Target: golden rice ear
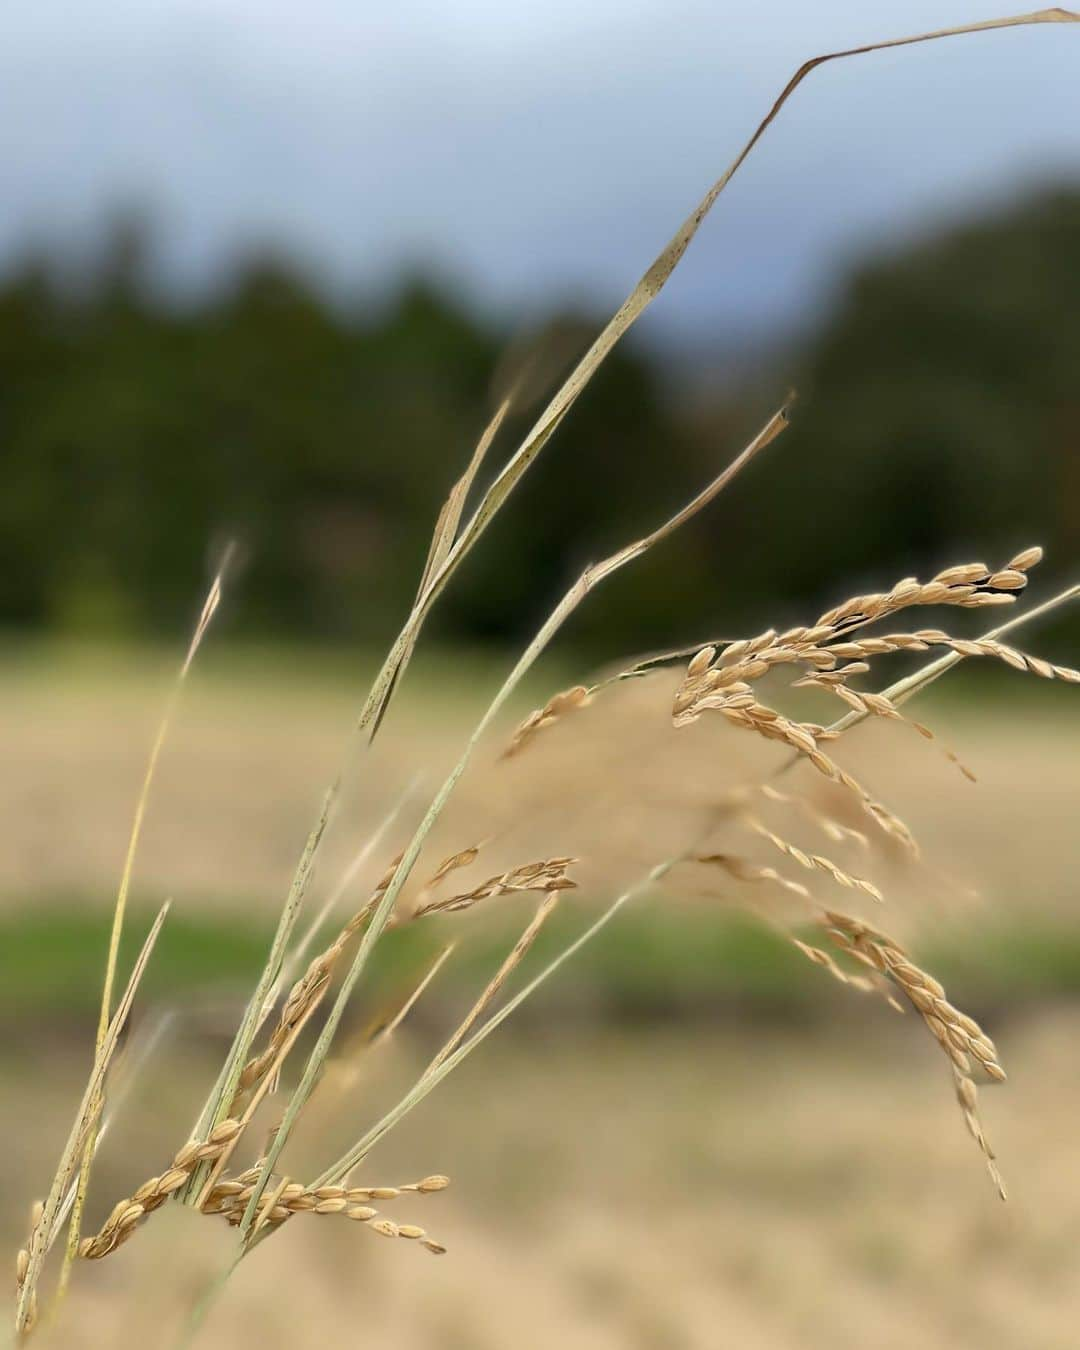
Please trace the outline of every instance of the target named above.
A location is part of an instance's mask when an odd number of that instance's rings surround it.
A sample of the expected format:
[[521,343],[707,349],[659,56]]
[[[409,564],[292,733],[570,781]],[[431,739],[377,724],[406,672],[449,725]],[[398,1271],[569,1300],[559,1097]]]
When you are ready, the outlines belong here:
[[822,872],[840,886],[866,894],[879,903],[883,903],[884,897],[878,887],[868,880],[847,872],[832,860],[820,854],[809,854],[775,833],[754,817],[745,814],[743,821],[746,827],[757,836],[765,840],[775,849],[793,860],[806,870]]
[[[787,424],[786,408],[781,408],[730,466],[669,521],[583,573],[528,646],[487,710],[398,862],[379,885],[377,902],[352,921],[364,934],[296,1089],[260,1163],[245,1176],[239,1192],[219,1177],[214,1198],[235,1217],[244,1254],[271,1226],[298,1212],[351,1213],[382,1236],[413,1238],[435,1253],[443,1249],[419,1228],[378,1218],[339,1193],[325,1194],[339,1172],[346,1174],[378,1141],[632,898],[650,889],[685,856],[667,858],[615,901],[528,984],[427,1072],[396,1106],[310,1188],[274,1176],[273,1167],[323,1068],[347,1001],[383,931],[430,831],[481,738],[529,669],[579,603],[606,578],[667,537],[711,501]],[[507,407],[502,404],[438,519],[414,604],[369,691],[355,726],[359,737],[374,737],[405,670],[427,616],[459,566],[534,462],[608,355],[664,287],[717,199],[807,74],[829,61],[963,34],[1080,18],[1063,9],[1051,9],[823,54],[799,66],[729,168],[715,181],[645,273],[518,446],[463,525],[466,496]],[[203,1108],[194,1140],[176,1153],[172,1165],[114,1208],[100,1236],[109,1251],[132,1234],[150,1207],[177,1191],[188,1171],[187,1204],[203,1194],[205,1171],[220,1165],[243,1131],[244,1119],[228,1115],[260,1028],[272,1010],[291,938],[344,778],[340,773],[327,790],[301,856],[262,972],[245,1010],[220,1074]],[[114,915],[99,1032],[89,1081],[46,1199],[33,1221],[29,1241],[17,1258],[16,1333],[27,1333],[36,1319],[37,1285],[45,1256],[58,1232],[68,1187],[79,1173],[69,1256],[79,1240],[77,1214],[93,1154],[106,1072],[166,912],[162,908],[111,1019],[111,996],[131,862],[168,713],[150,758]],[[826,641],[827,633],[803,631],[777,644],[773,632],[721,655],[723,711],[735,721],[794,748],[824,774],[860,793],[865,808],[888,827],[888,814],[820,750],[818,742],[842,730],[792,722],[752,697],[748,685],[773,665],[791,661],[795,644]],[[881,936],[832,914],[835,933],[903,988],[947,1051],[958,1076],[976,1059],[991,1077],[1003,1076],[992,1045],[975,1024],[945,1003],[942,989]],[[908,577],[883,596],[859,597],[836,614],[846,629],[868,621],[867,615],[918,603],[1009,604],[1039,553],[1029,549],[983,580],[974,563],[959,574],[942,574],[922,588]],[[992,1155],[974,1116],[974,1089],[957,1077],[958,1098],[992,1168]],[[955,644],[947,656],[902,689],[907,696],[967,654]],[[181,671],[185,676],[221,593],[212,588]],[[1045,677],[1069,678],[1047,663],[1023,657],[1029,669]],[[550,906],[565,878],[554,877],[543,905]],[[314,1007],[302,990],[292,1006]],[[96,1238],[82,1242],[88,1256]]]
[[517,754],[531,742],[539,732],[555,723],[567,714],[584,707],[590,702],[591,691],[583,685],[577,685],[554,695],[542,708],[533,711],[516,728],[507,747],[503,752],[502,758],[509,758]]
[[[903,722],[898,703],[913,686],[909,680],[881,693],[852,688],[848,683],[854,676],[867,674],[877,657],[944,646],[952,657],[989,657],[1045,679],[1080,683],[1080,672],[1026,654],[997,640],[1013,625],[1005,625],[977,640],[957,639],[937,628],[875,636],[858,636],[856,629],[906,608],[938,603],[970,607],[985,600],[1011,599],[1027,582],[1022,568],[992,571],[980,562],[946,568],[924,585],[914,578],[902,578],[890,591],[856,596],[822,615],[815,626],[791,628],[779,636],[771,629],[753,639],[731,642],[717,658],[711,647],[703,650],[690,662],[672,703],[673,726],[685,728],[706,713],[717,713],[730,724],[771,740],[783,742],[825,777],[851,790],[881,829],[917,856],[918,850],[911,832],[895,813],[876,799],[825,751],[822,744],[869,715]],[[756,697],[753,686],[763,675],[785,665],[808,671],[792,684],[826,691],[847,702],[852,712],[831,727],[794,721]],[[945,754],[971,782],[976,776],[946,747]],[[1030,567],[1042,554],[1031,548],[1017,557]],[[1049,603],[1051,608],[1078,593],[1076,586]],[[911,724],[922,737],[933,740],[933,733],[919,722]],[[936,675],[913,677],[927,683]]]
[[[150,749],[132,821],[120,880],[114,904],[95,1043],[96,1049],[100,1053],[108,1032],[128,899],[145,816],[161,755],[168,737],[190,669],[221,602],[224,584],[236,552],[235,543],[229,542],[225,548],[192,633],[185,656],[168,697]],[[83,1208],[98,1137],[98,1125],[104,1106],[104,1095],[90,1106],[90,1119],[72,1200],[67,1246],[59,1283],[58,1298],[62,1299],[66,1291],[72,1262],[78,1250]],[[32,1273],[36,1281],[39,1268],[35,1264]]]
[[1026,572],[1041,562],[1044,555],[1043,549],[1039,546],[1034,546],[1024,550],[1008,562],[1008,569],[1022,572]]
[[992,1082],[1004,1082],[1006,1075],[1000,1064],[996,1047],[975,1020],[955,1008],[947,999],[942,985],[925,971],[897,944],[883,933],[859,920],[835,911],[824,911],[823,926],[828,937],[840,948],[860,958],[894,983],[913,1006],[949,1060],[966,1124],[982,1153],[989,1173],[1002,1199],[1006,1199],[1006,1192],[993,1152],[977,1115],[977,1091],[971,1076],[973,1068],[982,1071]]
[[578,605],[599,585],[667,537],[708,505],[740,471],[783,432],[787,425],[786,406],[772,416],[738,456],[691,501],[653,531],[586,569],[570,589],[526,648],[470,736],[458,761],[451,769],[405,849],[391,880],[372,912],[354,956],[263,1163],[262,1173],[241,1223],[241,1234],[246,1242],[258,1206],[272,1170],[320,1074],[347,1003],[377,941],[387,927],[396,902],[427,839],[477,747],[518,685]]
[[[338,1216],[366,1226],[379,1235],[387,1238],[400,1237],[416,1241],[436,1255],[445,1252],[446,1248],[432,1239],[419,1225],[390,1221],[368,1202],[374,1199],[385,1201],[398,1199],[404,1192],[428,1196],[449,1186],[449,1179],[439,1174],[395,1187],[355,1187],[326,1185],[311,1189],[284,1176],[259,1200],[253,1232],[257,1233],[278,1228],[287,1220],[302,1214],[326,1217]],[[223,1218],[231,1227],[239,1227],[252,1197],[260,1169],[254,1168],[233,1179],[225,1179],[215,1184],[201,1208],[204,1213]]]
[[20,1256],[18,1263],[21,1272],[16,1303],[16,1330],[21,1334],[29,1331],[36,1319],[37,1300],[36,1287],[47,1253],[60,1228],[67,1194],[73,1184],[77,1187],[80,1164],[97,1124],[105,1078],[169,909],[167,901],[159,912],[146,937],[105,1035],[96,1049],[87,1085],[47,1196],[34,1208],[25,1262]]
[[711,664],[716,657],[716,647],[708,646],[697,653],[689,662],[686,673],[691,678],[701,675]]

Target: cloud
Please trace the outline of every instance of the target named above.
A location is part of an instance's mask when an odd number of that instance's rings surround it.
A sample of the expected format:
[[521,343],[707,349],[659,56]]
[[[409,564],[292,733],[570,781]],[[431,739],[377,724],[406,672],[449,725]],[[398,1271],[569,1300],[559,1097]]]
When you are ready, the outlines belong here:
[[[483,303],[508,314],[562,297],[616,303],[803,57],[821,49],[942,22],[939,4],[834,0],[810,8],[798,0],[759,5],[623,0],[499,4],[486,0],[376,7],[347,0],[308,3],[94,1],[62,6],[24,6],[8,15],[0,62],[0,171],[5,185],[0,254],[40,235],[62,242],[85,236],[117,202],[147,205],[163,225],[165,266],[179,285],[206,279],[252,239],[296,249],[333,285],[376,285],[405,265],[429,265],[461,277]],[[839,265],[857,252],[988,193],[1078,169],[1080,145],[1074,90],[1080,35],[1065,28],[990,35],[834,67],[811,78],[741,176],[659,309],[658,323],[675,329],[783,322],[811,306]],[[952,7],[949,22],[983,16],[979,4]]]

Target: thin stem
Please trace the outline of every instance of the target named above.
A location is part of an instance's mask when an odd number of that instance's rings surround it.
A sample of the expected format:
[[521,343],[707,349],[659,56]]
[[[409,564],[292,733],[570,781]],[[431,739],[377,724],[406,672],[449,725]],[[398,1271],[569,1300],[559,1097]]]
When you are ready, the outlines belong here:
[[392,912],[394,906],[428,836],[481,740],[518,684],[582,600],[605,579],[669,535],[713,499],[757,454],[773,442],[788,425],[786,408],[779,409],[731,464],[687,505],[651,533],[586,570],[565,595],[518,660],[471,735],[458,762],[454,765],[406,848],[390,882],[377,905],[332,1008],[262,1166],[240,1225],[240,1241],[246,1242],[260,1200],[276,1162],[299,1115],[314,1086],[350,996]]

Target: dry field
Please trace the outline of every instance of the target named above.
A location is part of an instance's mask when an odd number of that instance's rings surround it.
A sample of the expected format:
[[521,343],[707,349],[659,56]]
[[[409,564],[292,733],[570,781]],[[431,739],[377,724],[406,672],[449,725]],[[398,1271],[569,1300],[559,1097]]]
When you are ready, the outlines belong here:
[[[443,1258],[328,1219],[290,1227],[244,1265],[208,1324],[202,1345],[391,1344],[404,1350],[656,1347],[989,1347],[1062,1350],[1077,1344],[1080,1177],[1074,1138],[1080,1095],[1072,1068],[1080,1008],[1072,1002],[987,1010],[1011,1081],[984,1095],[984,1114],[1013,1197],[998,1202],[958,1118],[945,1065],[915,1021],[854,996],[849,1004],[824,979],[823,1015],[793,1025],[721,1010],[702,1020],[663,1025],[541,1022],[496,1038],[379,1148],[362,1180],[385,1184],[445,1171],[451,1190],[401,1206],[451,1248]],[[959,934],[1003,915],[1071,924],[1075,901],[1078,725],[1066,690],[1000,710],[944,695],[921,710],[980,777],[972,786],[934,749],[901,728],[863,727],[845,750],[846,761],[883,786],[927,846],[925,871],[883,870],[891,927],[910,934]],[[242,915],[275,913],[317,794],[334,768],[363,672],[209,664],[194,681],[164,765],[138,874],[138,894]],[[107,910],[165,673],[156,663],[124,654],[9,660],[0,670],[2,903],[8,914],[66,892]],[[673,753],[668,728],[644,729],[654,695],[645,683],[628,688],[575,727],[556,728],[527,768],[482,762],[445,825],[453,842],[500,833],[525,812],[535,836],[568,851],[596,839],[592,878],[598,888],[660,852],[723,778],[716,752],[732,743],[692,727]],[[66,1321],[41,1344],[170,1346],[191,1299],[228,1257],[228,1235],[210,1220],[168,1207],[114,1258],[78,1270]],[[4,1133],[1,1223],[9,1251],[20,1242],[27,1207],[49,1176],[85,1072],[92,1028],[55,1029],[36,1041],[23,1026],[0,1056]],[[369,775],[351,790],[335,847],[338,864],[419,767],[445,764],[476,707],[483,665],[456,660],[417,670]],[[164,1164],[214,1070],[205,1043],[187,1035],[149,1068],[95,1169],[91,1220]],[[409,1025],[334,1113],[346,1135],[374,1115],[370,1102],[420,1063],[432,1029]],[[594,810],[570,816],[559,808],[569,773]],[[701,901],[690,884],[673,888],[672,907]],[[529,691],[539,699],[566,681],[559,671]],[[655,821],[655,836],[640,837],[642,814]]]
[[[391,1344],[404,1350],[544,1350],[553,1345],[589,1349],[904,1350],[1073,1350],[1080,1311],[1080,1177],[1075,1142],[1080,1093],[1072,1070],[1080,1011],[1071,1006],[1005,1026],[998,1038],[1013,1076],[985,1109],[1013,1194],[1007,1207],[998,1201],[960,1128],[946,1075],[926,1039],[878,1011],[845,1024],[782,1029],[726,1023],[696,1030],[563,1033],[502,1043],[458,1076],[378,1153],[363,1180],[400,1181],[435,1167],[453,1175],[450,1191],[397,1208],[425,1225],[450,1247],[441,1259],[328,1219],[283,1232],[243,1268],[205,1330],[206,1347]],[[228,1256],[227,1237],[190,1212],[166,1209],[139,1239],[99,1266],[80,1269],[67,1321],[50,1343],[74,1349],[107,1345],[170,1346],[185,1307]],[[35,1178],[47,1175],[83,1064],[58,1077],[55,1060],[22,1067],[4,1118],[15,1119],[24,1152],[5,1154],[4,1196],[27,1201]],[[161,1166],[162,1116],[143,1101],[103,1158],[95,1186],[110,1197]],[[186,1095],[176,1077],[153,1087],[159,1101]],[[3,1228],[9,1249],[20,1236],[8,1205]]]
[[[194,677],[162,766],[140,854],[135,888],[147,898],[255,909],[274,920],[319,797],[340,761],[342,745],[370,672],[367,665],[271,653],[216,663],[212,654]],[[946,919],[967,886],[978,889],[985,905],[1070,914],[1075,894],[1076,851],[1070,844],[1078,797],[1076,767],[1080,730],[1071,689],[1032,687],[1022,677],[986,670],[956,673],[918,704],[918,712],[978,775],[970,785],[938,751],[902,728],[865,724],[843,743],[843,762],[881,789],[923,842],[930,870],[897,883],[925,900],[926,920]],[[172,669],[170,656],[60,647],[35,649],[0,662],[0,743],[5,746],[0,801],[5,847],[0,853],[0,907],[65,893],[112,902],[146,754]],[[666,712],[670,683],[639,682],[614,691],[578,720],[553,728],[523,759],[496,763],[517,715],[567,683],[566,668],[538,673],[459,790],[437,839],[452,845],[517,831],[526,817],[539,846],[604,858],[600,877],[650,865],[698,808],[735,780],[747,764],[745,739],[701,724],[673,734]],[[395,801],[410,789],[413,808],[437,785],[507,663],[454,655],[418,660],[379,745],[356,777],[323,870],[329,878]],[[939,904],[940,871],[957,883]],[[643,840],[636,827],[643,817],[652,833]],[[814,783],[813,773],[800,766],[801,784]],[[782,747],[763,763],[783,763]],[[988,705],[977,696],[989,688],[995,699]]]

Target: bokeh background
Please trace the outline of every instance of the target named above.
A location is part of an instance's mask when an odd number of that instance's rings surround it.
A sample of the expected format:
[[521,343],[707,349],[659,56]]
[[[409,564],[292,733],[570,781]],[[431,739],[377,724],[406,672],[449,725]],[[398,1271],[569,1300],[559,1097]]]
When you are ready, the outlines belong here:
[[[184,0],[16,8],[0,45],[0,828],[1,1090],[8,1138],[0,1219],[13,1247],[64,1135],[87,1059],[110,906],[146,752],[175,664],[224,541],[237,540],[239,562],[169,745],[136,874],[134,929],[165,894],[176,899],[133,1040],[153,1047],[97,1173],[93,1215],[159,1167],[182,1139],[378,656],[411,603],[436,512],[502,392],[527,362],[535,373],[490,457],[493,474],[550,392],[808,55],[988,16],[974,3],[684,3],[306,5]],[[1015,1198],[1000,1208],[963,1136],[945,1072],[917,1027],[832,988],[765,926],[678,885],[631,915],[379,1154],[389,1171],[449,1171],[458,1185],[424,1217],[454,1249],[437,1267],[361,1233],[281,1234],[245,1270],[206,1343],[351,1344],[358,1330],[437,1350],[521,1346],[900,1346],[1073,1346],[1080,1179],[1072,1145],[1080,967],[1075,830],[1080,722],[1067,689],[965,667],[928,698],[924,715],[977,773],[975,786],[902,728],[859,731],[849,757],[926,840],[922,872],[881,861],[900,932],[992,1026],[1014,1078],[987,1109]],[[997,565],[1033,541],[1048,549],[1031,589],[1038,600],[1076,577],[1080,541],[1080,30],[1056,25],[976,36],[846,61],[810,76],[723,197],[663,295],[602,371],[438,608],[372,768],[353,785],[320,883],[323,889],[394,801],[417,811],[509,662],[583,564],[654,524],[707,480],[791,388],[799,393],[790,432],[705,514],[583,606],[512,712],[626,654],[806,620],[844,595],[976,556]],[[650,863],[675,818],[715,788],[712,742],[674,749],[648,729],[656,707],[629,695],[505,786],[488,758],[466,781],[445,832],[448,848],[488,836],[557,854],[566,838],[595,861],[565,932],[620,878]],[[142,1345],[166,1345],[199,1283],[225,1254],[185,1211],[78,1279],[66,1344],[99,1344],[136,1325]],[[416,1061],[513,930],[510,914],[471,926],[467,951],[364,1088],[374,1096]],[[424,941],[396,946],[357,1018],[377,1018],[431,954]],[[1064,611],[1023,640],[1056,661],[1080,663],[1077,615]]]

